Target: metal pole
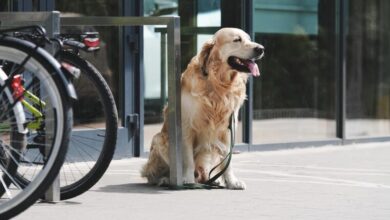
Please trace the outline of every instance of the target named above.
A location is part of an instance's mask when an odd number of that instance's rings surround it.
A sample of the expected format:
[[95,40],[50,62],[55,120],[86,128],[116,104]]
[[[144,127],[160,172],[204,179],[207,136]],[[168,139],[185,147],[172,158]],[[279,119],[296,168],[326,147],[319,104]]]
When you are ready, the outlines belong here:
[[[57,10],[52,12],[48,12],[50,13],[48,17],[49,18],[45,20],[44,25],[46,29],[48,37],[52,38],[60,33],[60,14]],[[44,196],[44,200],[48,202],[59,202],[60,200],[60,180],[59,176],[57,176],[52,183],[45,193]],[[49,51],[53,56],[55,52],[55,50],[50,44],[49,47],[44,49]],[[45,150],[45,155],[49,155],[51,150],[51,147],[46,147]],[[46,146],[51,146],[51,141],[53,140],[47,140],[49,144]],[[47,123],[45,124],[49,125],[52,123]],[[48,128],[48,130],[52,129],[54,128]],[[50,115],[49,117],[46,118],[50,118]]]
[[180,61],[180,21],[177,17],[170,21],[167,28],[168,30],[168,78],[168,128],[169,139],[170,177],[170,185],[179,186],[183,184],[182,171],[182,150],[181,148],[182,144],[181,121],[181,91],[180,78],[181,74]]
[[[253,124],[253,100],[254,96],[253,89],[254,89],[253,82],[253,77],[250,77],[247,85],[247,89],[246,91],[247,95],[247,99],[244,105],[243,112],[244,110],[243,125],[243,141],[248,144],[248,151],[250,151],[251,150],[253,138],[252,139],[253,133],[253,128],[252,130]],[[242,12],[244,16],[243,26],[246,32],[251,36],[252,40],[256,40],[255,39],[253,28],[253,0],[246,0],[242,2],[243,6],[242,7]]]
[[336,19],[337,35],[338,38],[336,42],[337,42],[338,58],[337,62],[338,69],[336,77],[336,137],[341,139],[343,142],[346,138],[345,128],[346,116],[346,26],[347,12],[346,3],[344,0],[340,0],[337,8],[338,14],[337,12],[338,19]]

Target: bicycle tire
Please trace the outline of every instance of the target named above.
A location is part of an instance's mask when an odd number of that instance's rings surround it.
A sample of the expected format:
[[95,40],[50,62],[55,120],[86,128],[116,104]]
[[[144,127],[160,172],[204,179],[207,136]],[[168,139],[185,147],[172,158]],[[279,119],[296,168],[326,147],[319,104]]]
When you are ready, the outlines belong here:
[[[99,140],[95,136],[93,144],[100,148],[98,145],[102,144],[100,153],[93,167],[81,178],[71,184],[61,185],[61,200],[69,199],[77,196],[87,191],[99,181],[109,166],[114,154],[117,136],[118,120],[117,110],[114,98],[108,85],[100,72],[89,62],[70,52],[62,51],[60,54],[60,61],[63,62],[68,63],[81,70],[80,79],[74,79],[75,90],[80,99],[74,103],[74,108],[77,109],[78,102],[82,102],[83,96],[79,93],[83,85],[79,87],[77,81],[85,80],[89,82],[89,87],[95,87],[96,97],[99,97],[99,101],[103,110],[105,128],[104,131],[104,140],[100,143],[98,143]],[[90,137],[84,137],[81,135],[75,135],[75,130],[70,140],[70,151],[73,148],[85,147],[86,138],[90,139]],[[71,162],[70,154],[69,152],[65,160],[64,167],[67,162]],[[78,141],[74,140],[78,137]],[[85,141],[80,141],[82,139]]]
[[[72,80],[79,99],[73,103],[74,117],[74,121],[77,117],[77,110],[83,102],[83,95],[80,95],[80,90],[88,88],[91,93],[99,97],[99,103],[103,110],[105,129],[96,129],[87,133],[87,135],[72,135],[70,139],[70,143],[66,157],[62,168],[59,174],[60,182],[60,199],[65,200],[73,198],[87,191],[99,181],[107,169],[113,157],[116,143],[118,122],[117,110],[113,96],[109,87],[100,72],[92,64],[73,53],[65,51],[61,51],[60,56],[60,61],[67,63],[81,70],[80,78]],[[19,184],[23,186],[29,183],[29,179],[17,174],[17,180]],[[95,157],[92,155],[94,154],[81,147],[92,149],[99,154]],[[87,85],[77,86],[79,81],[83,81],[88,83]],[[89,157],[89,160],[85,159],[83,153]],[[80,153],[75,156],[72,152]],[[99,140],[98,136],[105,137]],[[89,169],[84,173],[85,167]],[[91,166],[89,166],[90,163],[95,163]],[[90,109],[91,105],[86,107]],[[104,131],[104,135],[100,132]],[[42,159],[37,158],[38,161]]]
[[45,51],[32,43],[6,36],[0,37],[0,60],[11,62],[21,66],[30,72],[29,73],[38,80],[42,90],[46,94],[49,106],[47,108],[55,118],[53,122],[49,121],[45,122],[49,126],[50,123],[53,127],[53,132],[52,136],[48,136],[48,140],[51,148],[47,155],[47,160],[45,164],[28,186],[24,187],[16,188],[17,193],[12,199],[0,202],[0,219],[8,219],[15,216],[23,211],[36,202],[45,192],[57,176],[60,169],[63,163],[66,153],[72,126],[72,113],[70,100],[68,96],[67,85],[64,84],[63,77],[59,63]]

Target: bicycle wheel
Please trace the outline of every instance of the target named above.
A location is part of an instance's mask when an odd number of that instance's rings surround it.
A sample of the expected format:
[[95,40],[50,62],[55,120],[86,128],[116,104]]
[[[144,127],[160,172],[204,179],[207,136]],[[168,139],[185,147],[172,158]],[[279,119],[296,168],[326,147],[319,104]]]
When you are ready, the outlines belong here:
[[112,159],[115,149],[117,136],[118,118],[116,105],[112,93],[102,75],[91,63],[70,52],[64,51],[60,54],[60,59],[61,63],[69,64],[81,70],[79,79],[74,79],[73,83],[75,87],[78,99],[73,105],[74,113],[74,125],[67,156],[60,172],[61,195],[61,199],[70,199],[83,193],[96,184],[106,171]]
[[[28,185],[24,186],[20,186],[16,180],[15,175],[7,174],[12,168],[3,165],[8,163],[0,164],[1,170],[0,177],[5,175],[11,180],[1,182],[0,187],[5,191],[0,200],[0,219],[8,219],[20,213],[31,205],[42,196],[58,174],[65,157],[66,152],[72,125],[72,116],[70,98],[66,95],[68,94],[67,85],[64,84],[63,77],[59,63],[54,60],[47,52],[31,43],[17,39],[4,36],[0,38],[0,65],[8,77],[6,84],[3,88],[8,87],[11,83],[14,76],[19,76],[23,81],[24,92],[16,96],[16,100],[26,99],[25,95],[27,91],[36,96],[40,101],[33,106],[45,116],[36,125],[36,129],[28,129],[28,137],[26,149],[30,146],[34,145],[36,154],[44,154],[45,158],[44,163],[32,163],[35,156],[34,152],[23,150],[14,161],[17,165],[17,172],[29,177],[30,181]],[[8,152],[7,148],[12,147],[14,141],[18,143],[18,138],[12,135],[13,131],[6,131],[1,130],[1,142],[2,152]],[[37,121],[31,110],[22,104],[27,128],[32,123]],[[3,134],[11,138],[8,145],[4,145]],[[16,95],[15,90],[12,95]]]
[[[61,189],[61,200],[69,199],[77,196],[85,192],[98,182],[107,169],[112,159],[115,149],[117,134],[118,119],[116,105],[112,94],[106,82],[98,70],[91,64],[75,54],[63,50],[60,55],[60,59],[63,64],[78,68],[81,72],[79,78],[72,80],[79,99],[73,104],[74,118],[74,127],[64,164],[59,174]],[[24,177],[18,174],[18,183],[25,186],[31,180],[27,177]],[[42,159],[38,157],[32,162],[40,162]]]

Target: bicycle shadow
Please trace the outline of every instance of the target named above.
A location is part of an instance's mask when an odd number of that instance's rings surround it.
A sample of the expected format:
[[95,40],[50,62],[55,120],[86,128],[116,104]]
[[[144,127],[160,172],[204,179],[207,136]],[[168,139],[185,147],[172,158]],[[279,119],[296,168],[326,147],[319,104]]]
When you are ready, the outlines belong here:
[[126,184],[112,185],[108,185],[100,187],[99,188],[94,190],[89,190],[92,191],[100,192],[113,193],[123,193],[144,194],[162,194],[167,193],[170,191],[166,189],[168,188],[155,186],[145,183],[128,183]]

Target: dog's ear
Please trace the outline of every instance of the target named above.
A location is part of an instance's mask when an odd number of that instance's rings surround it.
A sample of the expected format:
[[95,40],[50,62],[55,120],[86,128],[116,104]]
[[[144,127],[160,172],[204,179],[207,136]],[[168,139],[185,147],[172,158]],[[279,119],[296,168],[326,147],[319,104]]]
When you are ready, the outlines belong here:
[[204,75],[208,75],[207,74],[206,68],[207,70],[207,64],[210,53],[214,45],[215,44],[213,40],[210,40],[205,43],[204,44],[201,51],[198,56],[198,61]]

